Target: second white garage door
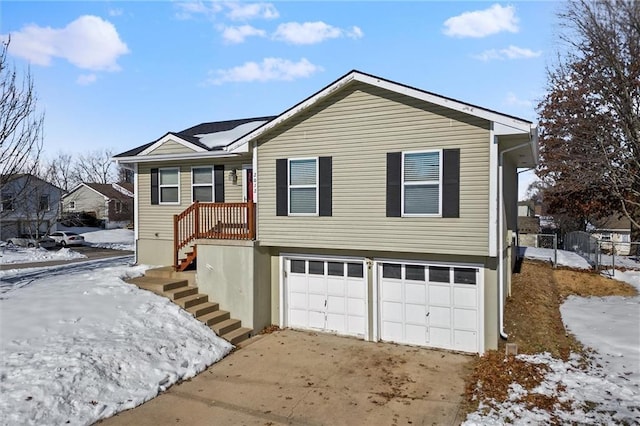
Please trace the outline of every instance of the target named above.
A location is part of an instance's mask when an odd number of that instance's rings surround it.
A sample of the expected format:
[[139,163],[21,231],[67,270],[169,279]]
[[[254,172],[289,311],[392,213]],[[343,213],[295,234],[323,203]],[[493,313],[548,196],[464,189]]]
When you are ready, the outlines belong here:
[[366,285],[363,262],[359,261],[345,261],[285,258],[285,281],[287,326],[294,328],[313,329],[363,337],[365,336],[367,323]]
[[470,352],[478,352],[480,339],[479,326],[479,268],[441,266],[392,262],[385,262],[378,265],[380,305],[380,336],[382,340]]

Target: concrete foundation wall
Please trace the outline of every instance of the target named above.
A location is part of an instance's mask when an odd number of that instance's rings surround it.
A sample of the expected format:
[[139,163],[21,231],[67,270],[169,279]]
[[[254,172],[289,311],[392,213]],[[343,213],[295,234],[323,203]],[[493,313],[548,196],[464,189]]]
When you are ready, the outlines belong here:
[[144,264],[160,266],[164,266],[173,265],[173,242],[169,240],[157,239],[139,239],[137,242],[137,264]]
[[271,323],[270,312],[269,282],[270,272],[269,256],[267,251],[258,247],[251,241],[200,241],[198,244],[197,284],[200,292],[209,295],[210,300],[217,302],[222,310],[230,311],[232,317],[242,321],[243,326],[253,328],[256,333]]

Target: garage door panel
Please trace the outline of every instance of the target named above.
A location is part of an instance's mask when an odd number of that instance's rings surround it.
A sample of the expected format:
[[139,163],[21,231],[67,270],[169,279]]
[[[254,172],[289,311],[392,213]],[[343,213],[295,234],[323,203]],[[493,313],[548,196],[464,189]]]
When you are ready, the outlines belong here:
[[420,305],[414,304],[405,304],[405,320],[407,323],[420,324],[426,324],[426,307],[424,304]]
[[308,305],[307,300],[307,295],[303,293],[290,293],[289,298],[289,306],[294,309],[306,309],[307,305]]
[[308,276],[308,283],[309,293],[320,294],[326,294],[327,290],[327,284],[325,279],[321,276]]
[[467,287],[454,287],[453,291],[454,295],[454,305],[460,307],[477,307],[477,291],[474,285]]
[[360,299],[348,298],[347,301],[347,311],[350,315],[363,316],[363,318],[366,314],[366,305],[364,300]]
[[397,322],[403,322],[403,307],[402,303],[396,302],[391,302],[387,301],[382,303],[382,311],[383,317],[386,321]]
[[326,306],[325,305],[326,300],[325,296],[316,294],[309,294],[308,299],[308,309],[311,310],[320,311],[324,311]]
[[338,278],[328,277],[327,280],[327,291],[329,295],[344,296],[345,292],[345,281],[343,277]]
[[430,304],[439,305],[451,305],[451,289],[449,285],[438,285],[430,284],[428,293],[430,294],[428,299]]
[[438,327],[430,327],[429,330],[430,335],[429,344],[436,347],[447,348],[451,348],[452,344],[451,329],[448,327],[444,328]]
[[413,344],[424,345],[428,341],[427,334],[427,327],[423,325],[406,324],[405,329],[406,336],[405,337],[407,343]]
[[454,329],[470,329],[475,330],[477,327],[477,313],[475,310],[465,309],[460,309],[456,308],[454,311]]
[[289,287],[289,291],[292,292],[306,293],[307,291],[307,280],[305,276],[292,276],[288,281]]
[[403,342],[403,324],[398,322],[387,321],[383,321],[382,326],[382,332],[385,340],[397,342]]
[[477,343],[477,332],[473,331],[454,330],[454,347],[459,350],[473,352],[477,351],[478,344]]
[[314,311],[309,310],[311,311],[308,311],[308,327],[314,328],[317,329],[324,329],[325,325],[325,316],[324,312]]
[[382,299],[385,300],[396,301],[401,302],[403,299],[402,282],[394,280],[384,280],[382,286]]
[[442,327],[451,328],[451,310],[449,307],[429,306],[429,325],[436,327]]
[[349,315],[347,318],[347,330],[349,334],[355,334],[359,335],[364,336],[365,324],[366,326],[365,317],[363,316],[357,316]]
[[348,278],[346,281],[347,293],[348,298],[357,298],[365,300],[366,294],[366,287],[363,282],[363,278],[357,280]]
[[405,299],[408,303],[414,301],[419,303],[424,304],[426,297],[426,284],[420,284],[409,282],[405,284]]
[[345,308],[346,302],[344,297],[328,296],[327,299],[327,310],[328,312],[344,314],[346,312]]
[[346,317],[342,314],[336,314],[328,313],[326,318],[327,320],[326,329],[338,332],[346,330],[346,323],[345,325]]
[[307,327],[308,323],[307,310],[293,309],[292,307],[289,311],[289,324],[293,326]]

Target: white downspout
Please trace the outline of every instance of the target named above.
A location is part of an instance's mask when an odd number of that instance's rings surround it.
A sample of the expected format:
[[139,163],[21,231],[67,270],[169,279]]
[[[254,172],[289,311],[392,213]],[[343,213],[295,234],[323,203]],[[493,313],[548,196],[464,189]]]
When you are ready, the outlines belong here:
[[499,331],[500,337],[506,340],[508,336],[504,330],[504,261],[503,257],[504,247],[504,226],[503,222],[505,221],[503,210],[504,198],[504,192],[503,188],[504,184],[504,175],[503,170],[504,154],[530,145],[530,142],[515,146],[504,150],[500,152],[499,163],[499,177],[498,190],[499,194],[498,217],[498,279],[499,301]]

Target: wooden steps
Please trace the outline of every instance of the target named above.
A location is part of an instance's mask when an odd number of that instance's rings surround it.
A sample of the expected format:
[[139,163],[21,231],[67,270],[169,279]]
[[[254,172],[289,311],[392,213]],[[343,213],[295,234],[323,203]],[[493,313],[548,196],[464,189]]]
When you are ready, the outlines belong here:
[[235,345],[251,337],[253,329],[242,327],[241,321],[231,318],[229,311],[219,310],[219,304],[208,300],[208,295],[198,293],[198,287],[194,286],[195,281],[188,272],[174,272],[172,268],[159,268],[148,270],[145,276],[127,280],[127,282],[160,295],[168,298],[189,312],[195,317],[209,327],[221,337]]

